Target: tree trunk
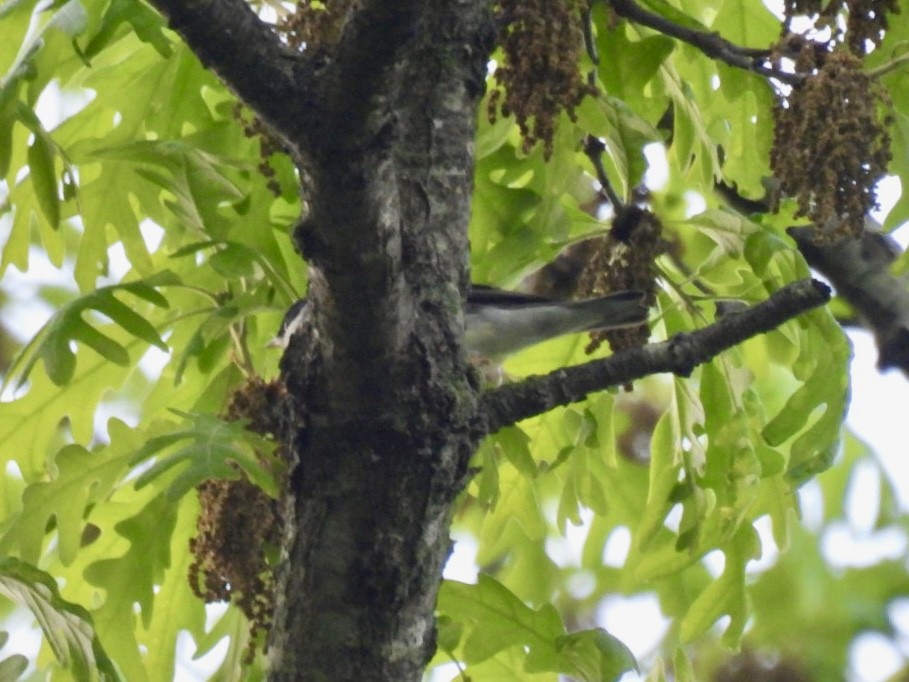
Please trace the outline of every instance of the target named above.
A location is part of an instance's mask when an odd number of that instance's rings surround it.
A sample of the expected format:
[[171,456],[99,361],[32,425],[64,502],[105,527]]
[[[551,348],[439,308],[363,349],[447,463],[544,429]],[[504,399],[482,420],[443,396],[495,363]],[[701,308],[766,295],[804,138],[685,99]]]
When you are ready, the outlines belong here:
[[325,107],[302,162],[309,211],[294,234],[311,268],[308,330],[293,341],[281,365],[295,405],[291,431],[295,458],[285,551],[270,647],[270,680],[418,680],[435,649],[434,608],[441,572],[450,547],[448,532],[451,504],[466,481],[468,461],[477,441],[469,426],[475,414],[476,392],[468,382],[464,351],[459,347],[461,299],[467,286],[467,231],[472,183],[476,106],[483,90],[492,24],[484,1],[372,4],[355,15],[362,28],[348,26],[336,57],[342,63],[320,94]]

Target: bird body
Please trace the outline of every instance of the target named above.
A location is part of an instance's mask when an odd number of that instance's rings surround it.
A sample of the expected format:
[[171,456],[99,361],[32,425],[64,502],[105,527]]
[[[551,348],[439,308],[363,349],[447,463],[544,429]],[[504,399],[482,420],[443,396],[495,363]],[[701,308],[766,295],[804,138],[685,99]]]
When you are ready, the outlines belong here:
[[469,295],[466,311],[465,342],[469,352],[483,357],[501,359],[526,347],[567,334],[640,325],[647,319],[647,310],[643,303],[643,293],[638,291],[624,291],[586,300],[561,301],[515,292],[510,292],[475,285]]
[[[470,355],[498,360],[531,345],[571,333],[620,328],[640,325],[646,321],[648,312],[644,304],[644,294],[639,291],[622,291],[591,299],[572,301],[560,301],[518,292],[511,292],[475,284],[468,295],[465,317],[465,344]],[[277,336],[268,345],[272,347],[286,348],[291,336],[300,329],[306,310],[305,299],[300,299],[288,310]]]

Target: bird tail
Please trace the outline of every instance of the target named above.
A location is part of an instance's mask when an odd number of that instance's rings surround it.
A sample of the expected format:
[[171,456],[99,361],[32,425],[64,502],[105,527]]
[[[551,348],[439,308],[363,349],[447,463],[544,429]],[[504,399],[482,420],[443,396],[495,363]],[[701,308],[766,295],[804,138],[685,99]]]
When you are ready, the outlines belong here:
[[645,322],[648,316],[648,310],[644,302],[646,296],[642,291],[622,291],[596,298],[572,302],[571,306],[574,311],[585,314],[578,315],[580,326],[575,331],[591,331],[636,326]]

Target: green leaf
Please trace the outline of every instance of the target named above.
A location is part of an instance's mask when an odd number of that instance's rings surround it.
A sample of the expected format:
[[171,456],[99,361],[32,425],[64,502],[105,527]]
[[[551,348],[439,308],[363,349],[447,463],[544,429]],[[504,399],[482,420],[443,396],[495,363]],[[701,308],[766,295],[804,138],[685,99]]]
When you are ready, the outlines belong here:
[[221,238],[225,235],[224,222],[217,209],[220,204],[227,202],[235,202],[243,198],[243,192],[227,174],[230,165],[227,160],[201,150],[182,140],[147,140],[94,150],[91,157],[102,162],[109,160],[139,164],[135,171],[138,176],[170,192],[176,199],[166,204],[186,227]]
[[707,192],[712,191],[715,179],[720,173],[719,159],[717,153],[716,143],[708,129],[703,112],[690,84],[685,81],[676,69],[666,66],[660,70],[662,84],[673,103],[674,123],[672,143],[668,151],[668,157],[674,170],[690,183],[692,189]]
[[673,658],[674,678],[676,682],[696,682],[696,678],[692,663],[682,647],[678,647]]
[[61,429],[65,423],[74,440],[84,443],[90,442],[94,435],[95,409],[108,392],[121,386],[133,369],[115,366],[97,356],[81,364],[70,383],[62,388],[56,386],[42,373],[33,374],[26,394],[11,402],[3,403],[0,412],[0,452],[3,463],[15,461],[25,481],[33,481],[45,474],[48,459],[60,448]]
[[643,7],[675,24],[691,29],[704,32],[709,34],[709,29],[701,23],[689,15],[681,11],[665,0],[641,0],[640,3]]
[[558,661],[557,640],[565,634],[561,620],[552,605],[548,604],[538,610],[531,609],[500,583],[487,575],[480,575],[476,585],[447,581],[443,582],[439,597],[439,609],[454,620],[473,625],[463,645],[464,658],[469,663],[479,663],[512,646],[528,646],[528,671],[553,670],[551,666]]
[[[84,579],[91,585],[104,590],[104,602],[94,610],[94,624],[127,680],[140,682],[150,679],[140,653],[138,639],[138,619],[148,626],[153,618],[156,604],[155,591],[160,585],[165,571],[171,564],[171,542],[180,509],[163,495],[158,494],[144,504],[138,512],[115,525],[116,534],[129,542],[129,549],[122,555],[100,557],[85,568]],[[140,615],[136,611],[138,604]]]
[[[21,677],[24,672],[28,668],[29,662],[27,658],[20,654],[14,654],[0,661],[0,680],[7,682],[13,682]],[[0,649],[6,646],[9,640],[9,633],[5,631],[0,631]]]
[[[173,645],[181,632],[188,632],[199,639],[205,630],[206,606],[194,593],[187,578],[190,573],[190,566],[196,557],[192,552],[186,551],[191,538],[198,534],[197,526],[200,510],[196,500],[190,496],[179,506],[173,531],[170,537],[169,554],[171,558],[163,577],[154,582],[154,608],[143,621],[145,625],[142,640],[147,650],[143,663],[153,679],[169,682],[175,678],[177,650]],[[143,531],[155,533],[155,529],[146,527]],[[154,539],[145,536],[143,540],[147,542]],[[136,549],[141,552],[142,546],[138,545]]]
[[108,335],[99,330],[81,316],[87,311],[93,310],[107,316],[118,326],[132,335],[162,350],[167,350],[167,346],[154,327],[143,317],[117,298],[114,293],[122,291],[138,297],[157,307],[168,308],[168,300],[155,289],[180,282],[172,273],[165,271],[144,280],[104,287],[64,305],[39,331],[12,363],[7,378],[8,382],[15,377],[18,385],[24,384],[38,360],[43,360],[48,377],[60,387],[72,381],[76,365],[76,355],[70,344],[78,341],[90,347],[108,361],[125,367],[129,362],[129,356],[125,347]]
[[190,427],[151,439],[130,459],[130,465],[134,466],[184,440],[191,443],[160,459],[137,479],[136,488],[141,489],[177,465],[187,464],[170,484],[167,491],[167,498],[176,501],[206,479],[219,479],[236,480],[243,471],[250,480],[274,498],[280,493],[273,470],[276,463],[272,456],[275,447],[274,443],[246,429],[243,421],[227,422],[212,415],[188,413],[176,410],[171,410],[191,423]]
[[459,644],[463,634],[463,624],[458,622],[447,616],[440,616],[436,621],[436,625],[438,633],[437,640],[439,648],[451,655]]
[[[523,667],[526,673],[560,672],[584,681],[614,682],[626,671],[637,667],[632,654],[620,641],[600,629],[565,634],[561,620],[552,605],[546,604],[537,611],[528,607],[500,583],[482,574],[476,586],[445,580],[440,591],[439,607],[451,629],[456,624],[467,627],[468,634],[462,645],[462,657],[472,667],[514,647],[523,647],[527,652]],[[458,633],[449,650],[453,650],[460,638]]]
[[43,131],[35,131],[33,128],[34,138],[28,149],[28,161],[32,182],[42,213],[53,228],[58,228],[60,220],[60,200],[58,188],[58,180],[55,168],[55,150]]
[[83,51],[85,58],[90,60],[112,43],[117,35],[117,29],[124,23],[128,23],[142,41],[151,44],[161,57],[168,58],[173,54],[170,43],[163,31],[164,22],[162,17],[137,0],[113,0],[106,9],[100,26]]
[[737,213],[724,209],[709,209],[688,219],[689,223],[698,227],[701,233],[706,235],[722,248],[725,256],[732,258],[740,258],[743,254],[747,237],[761,228]]
[[20,654],[14,654],[0,661],[0,680],[7,682],[13,682],[21,677],[28,667],[29,663],[28,659],[24,656]]
[[0,86],[0,178],[6,178],[9,172],[12,159],[13,143],[13,128],[18,119],[16,100],[17,93],[14,84],[7,83]]
[[258,260],[257,254],[244,245],[235,243],[228,243],[209,258],[209,264],[220,274],[228,279],[236,279],[246,277],[253,277],[255,273],[255,265]]
[[95,632],[91,617],[85,609],[62,598],[56,582],[52,576],[18,559],[7,557],[0,560],[0,592],[10,600],[29,609],[41,627],[45,638],[59,663],[67,668],[74,679],[80,682],[99,679],[112,681],[121,679],[104,650]]
[[800,429],[807,426],[792,443],[788,475],[796,482],[801,482],[829,467],[838,448],[841,424],[849,400],[849,380],[845,369],[850,353],[848,344],[841,329],[827,310],[819,310],[807,314],[792,324],[802,325],[809,333],[804,333],[796,368],[801,370],[803,384],[791,395],[783,408],[763,429],[763,437],[769,445],[778,445],[793,437]]
[[4,33],[7,39],[0,43],[0,71],[7,69],[0,81],[0,87],[4,87],[20,75],[22,70],[20,66],[23,54],[29,52],[29,47],[24,44],[25,39],[29,29],[36,0],[6,0],[0,4],[0,19],[3,23]]
[[[495,152],[507,142],[517,132],[517,127],[512,117],[499,116],[494,123],[490,123],[488,117],[481,114],[478,121],[478,129],[476,147],[476,159],[480,160]],[[488,94],[480,108],[480,111],[486,111],[488,99]]]
[[596,36],[601,55],[599,74],[608,93],[615,97],[619,97],[630,106],[638,105],[638,100],[644,100],[643,94],[648,84],[657,74],[659,69],[676,48],[676,41],[661,35],[652,35],[636,41],[631,41],[624,31],[602,31]]
[[79,549],[85,524],[84,517],[90,505],[104,499],[112,489],[118,478],[126,472],[126,456],[112,457],[104,451],[93,453],[78,445],[72,444],[63,447],[53,460],[58,473],[50,481],[34,483],[25,488],[22,498],[22,509],[10,528],[0,538],[0,548],[17,546],[21,557],[28,562],[37,564],[40,559],[45,529],[52,521],[56,523],[58,541],[57,548],[62,565],[67,566],[74,560]]
[[639,670],[635,657],[626,645],[603,629],[598,628],[565,635],[557,641],[558,652],[564,663],[559,667],[563,670],[569,670],[572,677],[587,682],[615,682],[626,672]]
[[230,339],[228,332],[231,327],[240,323],[254,313],[260,310],[260,298],[255,294],[242,294],[231,301],[229,305],[209,308],[198,312],[204,315],[203,319],[183,346],[183,350],[177,357],[175,384],[181,382],[191,360],[196,359],[201,370],[207,373],[211,371],[217,361],[229,347]]
[[587,132],[605,141],[605,159],[608,167],[607,171],[611,181],[620,196],[628,196],[629,188],[641,184],[647,165],[643,152],[644,145],[661,140],[659,133],[645,120],[628,108],[626,104],[617,98],[607,95],[595,98],[586,98],[577,109],[578,124]]
[[72,38],[78,36],[81,32],[85,30],[87,22],[87,14],[85,9],[79,0],[70,0],[64,3],[54,12],[53,16],[44,29],[54,29],[64,33],[67,37]]
[[[86,26],[86,12],[79,0],[73,0],[63,3],[56,3],[56,7],[50,8],[42,6],[40,10],[52,12],[51,18],[38,30],[29,30],[36,3],[27,1],[19,2],[8,0],[0,8],[0,18],[3,22],[5,40],[0,48],[0,68],[9,68],[0,82],[0,88],[5,88],[19,79],[35,80],[36,74],[36,62],[44,50],[52,48],[54,31],[58,31],[66,38],[75,38]],[[14,37],[21,37],[22,41],[18,46]],[[41,73],[43,77],[49,78],[50,74]]]
[[670,408],[660,419],[654,430],[651,442],[650,482],[647,498],[647,503],[644,514],[640,520],[635,535],[637,544],[643,551],[654,540],[658,531],[663,528],[663,522],[670,507],[671,492],[675,487],[678,480],[678,473],[681,462],[678,447],[681,437],[677,420],[673,414],[674,410]]
[[495,444],[514,467],[525,476],[532,478],[537,475],[537,467],[530,453],[529,446],[529,439],[526,433],[518,427],[510,427],[500,431],[494,438]]
[[748,613],[745,585],[745,566],[749,560],[760,557],[760,541],[751,525],[742,528],[736,535],[730,546],[724,550],[725,566],[722,575],[708,586],[697,598],[681,622],[680,637],[683,642],[690,642],[700,636],[723,615],[729,615],[731,620],[723,636],[724,643],[731,648],[736,648],[746,625]]
[[228,608],[222,617],[218,619],[208,632],[197,639],[197,650],[194,657],[199,658],[209,652],[224,639],[228,640],[227,651],[218,669],[210,678],[214,680],[248,680],[252,682],[262,682],[266,677],[259,658],[251,665],[247,659],[247,653],[250,642],[249,624],[239,608]]

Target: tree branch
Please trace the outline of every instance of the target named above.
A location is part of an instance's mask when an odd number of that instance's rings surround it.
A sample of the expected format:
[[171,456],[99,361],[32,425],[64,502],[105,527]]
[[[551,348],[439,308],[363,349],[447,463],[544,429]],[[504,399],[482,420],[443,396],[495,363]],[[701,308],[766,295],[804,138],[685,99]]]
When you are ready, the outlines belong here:
[[[883,233],[881,225],[866,214],[864,231],[858,239],[846,239],[830,244],[815,244],[816,227],[810,226],[794,226],[787,229],[808,265],[830,281],[836,291],[855,311],[857,320],[838,320],[843,327],[856,322],[874,334],[879,353],[878,369],[898,368],[909,378],[909,296],[904,283],[889,273],[890,264],[899,257],[901,249],[890,237]],[[767,199],[753,200],[740,195],[735,187],[720,182],[714,187],[731,207],[743,214],[766,213],[770,210]]]
[[[391,73],[403,50],[416,36],[421,15],[419,10],[421,3],[414,0],[370,0],[360,2],[345,24],[342,35],[325,74],[326,81],[322,123],[331,126],[331,136],[319,140],[333,153],[339,141],[345,141],[347,146],[367,142],[361,139],[364,132],[378,133],[393,115],[387,103],[396,82]],[[367,116],[376,117],[375,121],[367,122]]]
[[810,266],[829,279],[838,294],[853,307],[864,325],[874,334],[879,352],[878,369],[899,368],[909,377],[909,295],[904,284],[889,273],[889,266],[898,254],[898,246],[888,242],[888,237],[867,217],[866,222],[871,224],[858,239],[846,239],[827,245],[816,245],[813,240],[814,227],[791,227],[787,231]]
[[769,50],[735,45],[718,34],[698,30],[677,24],[664,17],[641,8],[632,0],[609,0],[611,6],[619,15],[687,43],[697,48],[710,58],[719,60],[731,66],[749,71],[790,84],[796,84],[804,80],[801,74],[789,73],[767,66],[763,63],[769,57]]
[[697,365],[707,362],[720,353],[752,337],[775,329],[786,321],[827,302],[830,297],[830,289],[819,281],[807,279],[795,282],[777,291],[768,299],[741,312],[729,314],[708,327],[690,333],[678,334],[666,341],[622,352],[608,358],[558,370],[548,375],[531,377],[521,382],[490,391],[481,397],[479,430],[484,433],[493,433],[504,427],[560,406],[581,400],[590,393],[630,382],[655,373],[670,372],[683,376],[689,375]]
[[167,17],[170,27],[179,34],[204,65],[211,69],[249,106],[282,137],[284,142],[296,152],[313,115],[309,99],[298,96],[314,89],[315,79],[313,70],[306,57],[284,45],[271,28],[257,17],[245,0],[149,0],[151,4]]

